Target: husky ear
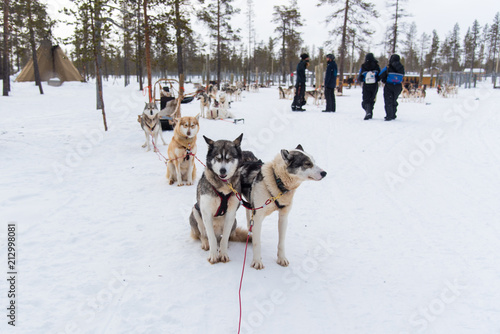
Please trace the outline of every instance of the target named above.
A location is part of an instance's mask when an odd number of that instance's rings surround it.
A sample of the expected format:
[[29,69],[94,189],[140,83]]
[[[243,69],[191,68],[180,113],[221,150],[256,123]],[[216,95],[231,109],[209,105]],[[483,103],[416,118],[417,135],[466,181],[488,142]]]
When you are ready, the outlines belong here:
[[199,120],[200,116],[200,113],[199,113],[195,116],[196,120]]
[[208,145],[211,146],[213,146],[214,142],[214,141],[203,135],[203,137]]
[[300,150],[300,151],[304,152],[304,150],[302,146],[301,145],[300,143],[296,148],[296,150]]
[[288,150],[282,149],[281,151],[281,155],[284,161],[288,164],[290,160],[290,154]]
[[243,136],[243,132],[239,137],[234,140],[233,142],[236,146],[240,146],[241,144],[241,143]]

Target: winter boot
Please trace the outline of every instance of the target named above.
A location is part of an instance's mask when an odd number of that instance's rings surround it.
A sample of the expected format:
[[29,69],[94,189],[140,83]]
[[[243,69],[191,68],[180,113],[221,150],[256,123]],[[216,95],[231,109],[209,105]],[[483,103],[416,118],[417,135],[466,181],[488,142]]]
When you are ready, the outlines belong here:
[[364,120],[368,120],[373,118],[372,117],[373,105],[367,104],[366,107],[366,114]]

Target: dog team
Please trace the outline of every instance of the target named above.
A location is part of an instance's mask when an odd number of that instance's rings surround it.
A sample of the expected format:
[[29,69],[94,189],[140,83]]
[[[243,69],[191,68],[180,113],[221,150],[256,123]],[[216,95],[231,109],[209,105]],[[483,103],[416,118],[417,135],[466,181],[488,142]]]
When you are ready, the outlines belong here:
[[203,88],[199,90],[196,95],[197,99],[200,100],[200,116],[209,119],[219,119],[234,118],[234,115],[229,110],[231,104],[230,100],[234,97],[236,101],[241,101],[241,97],[242,89],[235,86],[223,88],[225,89],[218,94],[217,86],[213,84],[210,84],[206,92]]
[[[212,264],[229,261],[228,248],[229,241],[245,242],[248,237],[248,230],[237,227],[236,212],[242,204],[246,207],[247,228],[252,231],[253,259],[250,266],[256,269],[264,269],[261,254],[261,236],[263,219],[278,210],[278,229],[279,239],[278,244],[277,263],[282,266],[288,266],[289,262],[285,252],[285,238],[288,221],[294,195],[301,183],[308,180],[320,181],[328,174],[314,162],[313,157],[305,152],[301,145],[292,150],[282,149],[271,162],[264,163],[251,152],[242,150],[241,146],[243,134],[234,140],[214,140],[203,136],[208,148],[206,159],[206,167],[197,185],[196,200],[189,218],[192,237],[201,241],[201,248],[209,252],[208,261]],[[167,179],[170,185],[176,182],[178,186],[192,185],[196,177],[195,156],[197,152],[197,137],[200,129],[199,115],[195,117],[188,116],[177,119],[172,139],[168,146]],[[147,103],[141,116],[141,125],[146,135],[146,143],[143,147],[149,146],[148,136],[152,136],[154,146],[159,134],[164,144],[158,110],[154,103]]]

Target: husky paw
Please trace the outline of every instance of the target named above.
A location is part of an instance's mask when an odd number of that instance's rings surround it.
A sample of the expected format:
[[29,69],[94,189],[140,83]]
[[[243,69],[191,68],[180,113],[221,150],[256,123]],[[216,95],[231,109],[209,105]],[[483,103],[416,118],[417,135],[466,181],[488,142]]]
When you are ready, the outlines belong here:
[[175,181],[171,179],[170,181],[169,179],[169,185],[173,185],[175,182]]
[[229,262],[230,260],[228,254],[221,254],[219,257],[219,261],[225,263]]
[[253,260],[251,264],[251,268],[252,267],[258,270],[264,269],[264,266],[261,260],[258,261],[254,260]]
[[282,266],[287,267],[289,265],[289,261],[284,257],[280,257],[277,259],[277,263]]
[[211,253],[207,260],[212,264],[214,264],[218,262],[218,258],[217,254],[215,254]]
[[147,152],[149,152],[151,150],[149,146],[146,151]]
[[145,148],[147,146],[146,142],[143,146],[142,144],[142,148]]
[[182,182],[178,182],[177,186],[179,187],[184,186],[184,183]]
[[209,244],[208,239],[206,240],[202,240],[201,244],[201,248],[206,251],[210,250],[209,249]]

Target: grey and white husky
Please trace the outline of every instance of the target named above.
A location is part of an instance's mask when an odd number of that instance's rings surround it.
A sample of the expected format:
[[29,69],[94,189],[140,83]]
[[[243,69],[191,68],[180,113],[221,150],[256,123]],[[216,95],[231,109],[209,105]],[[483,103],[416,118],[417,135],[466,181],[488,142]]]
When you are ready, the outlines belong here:
[[[318,181],[324,178],[327,173],[315,163],[313,158],[303,150],[302,146],[298,145],[296,149],[288,151],[283,149],[272,161],[264,164],[255,158],[244,163],[241,169],[241,175],[242,193],[253,208],[260,208],[269,199],[275,200],[259,210],[253,210],[254,214],[253,218],[254,224],[252,232],[253,256],[252,267],[259,270],[264,268],[261,257],[261,237],[262,223],[265,217],[278,210],[279,214],[278,223],[279,240],[278,244],[277,263],[283,266],[288,266],[289,262],[285,254],[285,238],[288,219],[288,215],[291,209],[293,197],[297,189],[303,181],[312,180]],[[247,209],[247,221],[250,226],[252,211]]]
[[146,141],[144,145],[141,146],[144,148],[147,146],[147,151],[150,151],[150,143],[149,139],[150,135],[156,146],[158,143],[158,135],[160,135],[162,141],[165,146],[166,144],[165,140],[163,139],[161,126],[160,119],[159,111],[155,102],[149,103],[146,102],[142,115],[140,115],[140,121],[141,127],[145,133]]
[[208,151],[206,161],[207,166],[197,186],[197,201],[190,216],[191,234],[193,238],[200,239],[202,249],[209,251],[208,261],[213,264],[219,262],[228,262],[228,240],[245,242],[248,234],[244,229],[236,228],[237,222],[235,216],[240,203],[231,189],[229,183],[237,192],[241,192],[240,177],[240,169],[243,159],[240,146],[243,135],[242,133],[235,141],[221,140],[215,141],[203,136],[208,145]]

